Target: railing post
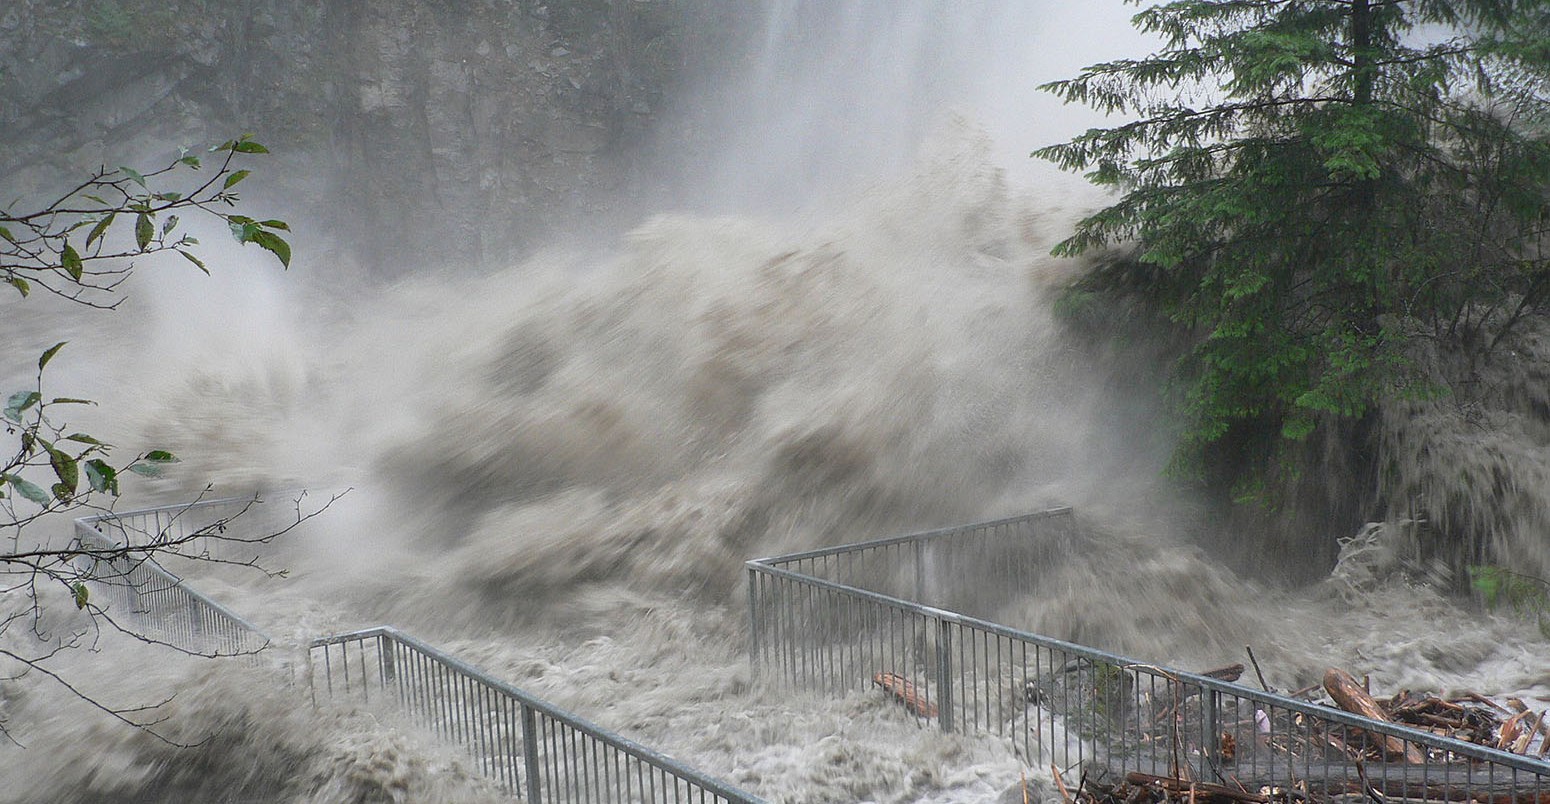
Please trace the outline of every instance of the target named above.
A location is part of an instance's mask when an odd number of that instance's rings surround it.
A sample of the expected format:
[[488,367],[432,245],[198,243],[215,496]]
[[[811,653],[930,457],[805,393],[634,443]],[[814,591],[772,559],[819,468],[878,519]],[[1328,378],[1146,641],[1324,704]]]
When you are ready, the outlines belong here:
[[[186,604],[190,636],[192,640],[201,640],[204,632],[202,620],[203,609],[197,598],[189,595]],[[204,647],[201,641],[200,648]]]
[[938,618],[939,633],[937,642],[938,708],[939,725],[942,731],[951,732],[953,728],[952,712],[953,698],[950,674],[952,669],[951,654],[951,624],[947,619]]
[[315,649],[312,645],[307,647],[306,660],[309,689],[314,711],[318,709],[317,694],[317,689],[313,656]]
[[914,541],[915,549],[915,595],[912,602],[927,606],[932,602],[925,600],[925,547],[924,540],[918,540]]
[[382,659],[382,667],[384,686],[389,682],[396,680],[396,659],[394,643],[386,634],[379,636],[379,641]]
[[539,774],[540,764],[538,745],[536,714],[533,708],[524,702],[521,706],[524,757],[526,798],[528,802],[539,802],[541,793]]
[[1207,772],[1211,764],[1220,760],[1220,736],[1218,710],[1219,702],[1219,692],[1213,689],[1204,689],[1202,693],[1203,715],[1205,733],[1202,748],[1202,773]]
[[760,654],[762,635],[760,625],[760,613],[758,609],[757,593],[758,573],[751,567],[747,567],[747,574],[749,614],[749,656],[751,672],[751,680],[757,682],[760,674]]

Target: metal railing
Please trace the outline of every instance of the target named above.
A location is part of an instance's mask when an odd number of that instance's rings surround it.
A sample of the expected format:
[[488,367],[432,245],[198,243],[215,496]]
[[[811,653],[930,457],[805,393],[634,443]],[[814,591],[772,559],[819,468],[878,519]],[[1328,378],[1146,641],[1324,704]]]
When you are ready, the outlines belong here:
[[1196,787],[1203,794],[1214,784],[1241,802],[1381,796],[1435,800],[1550,801],[1550,763],[1194,674],[1170,669],[1008,627],[949,608],[953,604],[988,615],[1036,583],[1040,567],[1073,547],[1075,522],[1068,508],[1020,517],[747,562],[752,670],[760,681],[826,694],[842,694],[879,685],[916,717],[945,731],[983,732],[1009,738],[1030,765],[1055,768],[1064,778]]
[[315,701],[320,690],[330,697],[391,704],[440,737],[464,746],[483,773],[529,802],[755,802],[761,799],[697,772],[661,754],[582,719],[390,627],[383,626],[312,641],[309,652],[309,672]]
[[[393,628],[383,627],[312,641],[307,657],[314,705],[320,689],[330,696],[393,702],[440,736],[467,748],[482,771],[512,793],[533,802],[761,802],[756,798],[530,695]],[[253,543],[240,534],[265,531],[260,498],[237,497],[102,514],[75,519],[76,564],[111,617],[127,613],[137,627],[183,650],[210,655],[254,654],[271,640],[260,628],[185,583],[151,556],[181,555],[196,560],[210,557],[224,542]],[[240,518],[240,531],[227,531]]]
[[80,551],[74,564],[95,590],[93,601],[108,597],[104,608],[111,618],[127,612],[138,626],[176,647],[195,653],[224,656],[254,654],[271,642],[263,630],[196,590],[159,564],[153,555],[173,552],[195,557],[209,555],[210,545],[200,543],[208,538],[218,540],[228,523],[263,503],[256,496],[203,501],[120,512],[108,512],[74,520],[75,539]]

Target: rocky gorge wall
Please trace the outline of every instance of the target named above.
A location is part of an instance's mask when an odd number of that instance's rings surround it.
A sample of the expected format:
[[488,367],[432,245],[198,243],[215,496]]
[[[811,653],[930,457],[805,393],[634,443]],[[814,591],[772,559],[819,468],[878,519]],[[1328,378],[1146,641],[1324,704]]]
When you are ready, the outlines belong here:
[[279,201],[283,214],[309,222],[297,239],[321,238],[333,257],[356,260],[369,273],[393,276],[427,260],[484,261],[619,212],[642,193],[643,158],[655,137],[693,138],[690,126],[665,124],[690,75],[704,74],[747,12],[732,4],[669,0],[583,0],[555,4],[532,0],[260,0],[238,4],[196,0],[18,0],[0,13],[0,175],[9,197],[47,191],[102,164],[155,165],[179,145],[204,145],[248,132],[277,152],[248,193]]

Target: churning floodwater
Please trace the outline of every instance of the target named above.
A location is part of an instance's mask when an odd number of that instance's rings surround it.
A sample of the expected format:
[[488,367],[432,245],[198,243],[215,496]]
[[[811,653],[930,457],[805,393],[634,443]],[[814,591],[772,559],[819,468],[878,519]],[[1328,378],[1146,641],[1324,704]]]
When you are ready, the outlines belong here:
[[[1241,661],[1251,645],[1274,686],[1300,688],[1332,665],[1371,675],[1375,687],[1550,695],[1550,651],[1529,618],[1483,613],[1447,593],[1406,557],[1402,527],[1352,549],[1330,579],[1301,590],[1233,574],[1189,539],[1200,512],[1160,479],[1171,441],[1159,400],[1063,334],[1052,309],[1057,287],[1083,266],[1047,256],[1075,216],[1102,199],[1025,157],[1028,151],[1096,122],[1038,96],[1033,87],[1101,59],[1145,51],[1115,3],[770,3],[759,51],[703,90],[712,98],[698,124],[724,132],[716,154],[664,156],[663,183],[682,202],[644,216],[626,231],[596,232],[595,247],[545,250],[476,277],[431,264],[388,287],[310,292],[263,269],[214,277],[139,276],[144,292],[112,324],[79,333],[83,354],[69,375],[115,411],[105,426],[175,450],[185,463],[148,493],[178,501],[213,483],[218,494],[281,488],[354,489],[323,516],[276,546],[265,562],[292,570],[283,580],[223,572],[195,584],[296,647],[314,636],[389,622],[586,717],[775,801],[990,801],[1033,769],[995,738],[940,734],[875,693],[820,701],[750,684],[740,568],[746,558],[1060,505],[1074,505],[1094,535],[1003,614],[1007,624],[1193,670]],[[260,669],[188,660],[111,640],[65,665],[87,692],[122,703],[178,696],[164,707],[168,733],[209,743],[177,750],[65,700],[37,674],[5,687],[0,706],[26,749],[0,748],[0,800],[470,801],[496,796],[454,753],[369,713],[313,712],[304,690]]]

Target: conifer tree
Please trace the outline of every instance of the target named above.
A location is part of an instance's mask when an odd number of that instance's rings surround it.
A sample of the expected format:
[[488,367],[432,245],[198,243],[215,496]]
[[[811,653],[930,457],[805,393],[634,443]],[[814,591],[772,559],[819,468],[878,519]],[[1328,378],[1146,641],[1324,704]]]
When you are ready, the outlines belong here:
[[1130,120],[1034,152],[1117,193],[1117,201],[1083,220],[1055,252],[1068,256],[1106,245],[1132,245],[1135,257],[1087,278],[1089,289],[1133,289],[1190,333],[1191,352],[1174,368],[1185,427],[1174,466],[1196,471],[1209,462],[1251,469],[1244,477],[1263,479],[1269,458],[1321,427],[1360,418],[1396,395],[1439,392],[1418,382],[1407,359],[1407,342],[1425,336],[1474,356],[1485,356],[1550,300],[1550,140],[1550,0],[1174,0],[1142,10],[1132,22],[1163,40],[1160,50],[1145,58],[1101,63],[1042,89]]

